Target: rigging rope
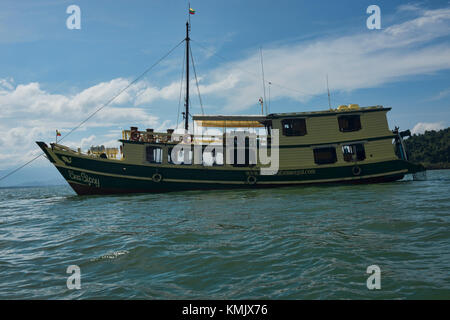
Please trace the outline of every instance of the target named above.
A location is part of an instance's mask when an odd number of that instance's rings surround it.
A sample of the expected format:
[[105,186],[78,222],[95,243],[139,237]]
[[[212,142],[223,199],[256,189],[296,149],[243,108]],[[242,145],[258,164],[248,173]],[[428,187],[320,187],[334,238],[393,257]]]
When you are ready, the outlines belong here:
[[181,99],[182,95],[183,86],[184,80],[183,82],[184,76],[185,58],[186,58],[184,54],[183,55],[182,71],[181,73],[180,90],[178,106],[177,117],[177,122],[176,129],[178,129],[179,120],[180,112]]
[[[125,87],[99,108],[76,126],[76,127],[72,128],[69,132],[58,140],[61,141],[76,130],[78,129],[85,123],[101,110],[107,106],[115,100],[119,96],[130,87],[142,78],[163,60],[168,56],[185,41],[185,38],[174,47],[170,50],[157,61],[149,67],[141,74]],[[39,155],[2,177],[1,176],[0,181],[4,180],[11,175],[34,161],[45,154],[41,152]]]
[[195,65],[194,61],[191,47],[189,48],[190,50],[191,59],[192,63],[194,72],[196,83],[199,99],[202,112],[202,115],[204,115],[204,112],[203,105],[200,93],[198,81],[196,72]]
[[266,110],[266,116],[267,114],[267,109],[268,111],[266,97],[265,83],[264,71],[263,58],[262,47],[260,47],[261,62],[262,74],[263,85],[264,99],[263,104],[265,104]]

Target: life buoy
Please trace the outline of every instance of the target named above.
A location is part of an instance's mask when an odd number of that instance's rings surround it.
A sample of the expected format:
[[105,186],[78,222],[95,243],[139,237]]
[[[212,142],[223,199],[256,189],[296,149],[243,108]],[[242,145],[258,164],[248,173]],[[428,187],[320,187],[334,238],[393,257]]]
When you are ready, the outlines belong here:
[[140,135],[138,131],[131,131],[130,136],[130,140],[133,141],[139,141],[140,137]]
[[357,176],[360,175],[362,170],[361,169],[359,166],[354,166],[352,169],[352,171],[353,175]]
[[191,143],[191,135],[184,135],[182,139],[182,140],[184,144],[188,144]]
[[156,174],[153,174],[152,179],[153,181],[158,183],[161,182],[162,178],[162,175],[158,173],[154,173]]
[[247,177],[247,182],[249,185],[253,185],[256,184],[257,180],[257,178],[255,176],[251,175]]

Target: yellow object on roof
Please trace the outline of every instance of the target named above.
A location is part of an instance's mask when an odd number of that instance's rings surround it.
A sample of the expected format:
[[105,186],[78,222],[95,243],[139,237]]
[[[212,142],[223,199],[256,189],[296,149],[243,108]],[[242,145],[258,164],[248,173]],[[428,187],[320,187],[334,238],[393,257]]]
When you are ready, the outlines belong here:
[[249,128],[264,127],[264,122],[267,118],[263,115],[213,115],[194,115],[193,119],[199,126],[204,127],[229,128]]
[[199,126],[204,127],[213,127],[220,128],[218,127],[227,128],[247,128],[264,127],[264,125],[257,121],[235,120],[197,120],[196,122]]

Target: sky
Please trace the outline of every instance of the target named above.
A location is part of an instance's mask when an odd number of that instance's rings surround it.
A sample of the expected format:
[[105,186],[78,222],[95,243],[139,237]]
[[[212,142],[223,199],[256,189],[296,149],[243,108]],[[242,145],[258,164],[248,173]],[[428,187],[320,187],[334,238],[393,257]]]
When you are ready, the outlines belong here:
[[[363,106],[381,105],[393,108],[388,114],[390,128],[397,126],[417,133],[449,127],[450,120],[450,1],[347,0],[339,1],[191,0],[190,6],[197,11],[191,18],[191,43],[197,77],[205,114],[257,114],[261,111],[257,100],[264,95],[261,65],[261,51],[263,56],[266,97],[270,113],[328,110],[327,75],[330,89],[332,107],[353,103]],[[6,173],[41,153],[34,141],[54,142],[57,129],[63,136],[109,100],[184,39],[189,2],[182,0],[111,1],[101,0],[26,0],[18,1],[2,0],[0,7],[0,169]],[[122,130],[134,126],[164,130],[183,126],[179,110],[181,75],[185,53],[183,43],[153,69],[77,130],[64,139],[64,144],[85,149],[93,145],[117,146]],[[366,11],[371,4],[380,7],[381,29],[367,29],[367,19],[372,15]],[[71,4],[80,7],[80,29],[69,29],[66,24],[72,13],[65,12]],[[191,77],[191,114],[202,114],[194,78]],[[42,157],[31,164],[37,169],[50,167],[48,161]]]

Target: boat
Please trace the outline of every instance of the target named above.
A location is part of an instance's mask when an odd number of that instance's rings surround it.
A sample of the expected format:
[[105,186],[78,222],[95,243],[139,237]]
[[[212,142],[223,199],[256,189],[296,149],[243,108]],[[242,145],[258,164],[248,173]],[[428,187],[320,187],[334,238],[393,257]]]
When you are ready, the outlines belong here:
[[[186,22],[186,89],[183,133],[170,128],[165,132],[156,132],[152,129],[140,130],[135,126],[123,131],[120,149],[99,147],[93,147],[87,152],[72,149],[58,142],[47,144],[41,140],[36,142],[47,158],[57,169],[78,195],[134,193],[155,193],[194,190],[275,188],[285,186],[320,184],[352,184],[390,182],[402,179],[406,175],[425,171],[423,165],[409,162],[403,139],[410,134],[409,130],[400,132],[398,127],[390,131],[386,115],[391,108],[380,106],[361,107],[357,104],[343,105],[321,111],[248,115],[189,115],[189,39],[190,24]],[[260,99],[263,112],[265,103]],[[191,118],[193,125],[189,128]]]

